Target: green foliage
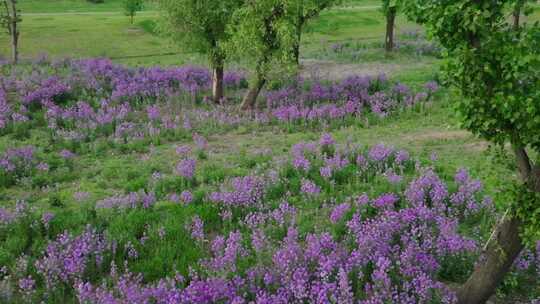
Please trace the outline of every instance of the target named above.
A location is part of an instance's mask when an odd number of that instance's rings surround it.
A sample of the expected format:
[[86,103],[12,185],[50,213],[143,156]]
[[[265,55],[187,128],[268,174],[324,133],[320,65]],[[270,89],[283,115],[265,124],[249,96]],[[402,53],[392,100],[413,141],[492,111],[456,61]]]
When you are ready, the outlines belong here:
[[[533,187],[534,175],[539,175],[535,170],[523,169],[535,165],[529,161],[525,149],[530,148],[536,152],[540,152],[540,29],[539,23],[529,24],[517,24],[507,21],[507,12],[517,10],[522,12],[525,2],[520,0],[508,1],[492,1],[488,0],[468,1],[438,1],[419,0],[406,2],[406,13],[420,23],[425,23],[432,36],[438,39],[446,51],[445,77],[447,82],[459,88],[463,96],[457,103],[457,107],[463,127],[480,136],[501,146],[509,142],[517,149],[521,149],[523,155],[518,155],[518,161],[527,165],[520,166],[520,171],[529,187]],[[513,208],[517,216],[525,223],[524,234],[526,243],[539,236],[540,226],[538,222],[538,198],[522,197],[527,191],[522,190],[515,194],[519,203]]]
[[158,0],[159,7],[161,12],[161,18],[159,26],[159,30],[174,41],[178,45],[187,50],[201,53],[207,55],[213,64],[219,63],[225,59],[225,54],[221,46],[230,38],[226,30],[230,22],[233,14],[242,4],[244,0],[222,0],[218,1],[210,0]]
[[403,5],[401,0],[382,0],[382,11],[384,15],[387,15],[390,11],[391,10],[399,10],[402,6]]
[[[283,3],[286,8],[287,14],[291,21],[296,27],[297,31],[301,31],[306,24],[311,20],[320,15],[322,11],[329,8],[342,2],[341,0],[283,0]],[[297,34],[301,34],[301,32],[297,32]]]
[[523,223],[522,234],[522,238],[530,248],[535,248],[537,241],[540,241],[540,193],[530,191],[528,188],[523,185],[517,185],[512,190],[512,196],[514,197],[512,210],[513,210],[515,216],[519,218]]
[[[0,0],[0,26],[6,30],[9,35],[13,35],[13,30],[12,25],[22,22],[22,18],[20,16],[20,12],[17,8],[18,0]],[[15,34],[19,35],[18,34],[18,29]]]
[[297,59],[299,46],[303,27],[309,20],[318,16],[321,11],[339,2],[338,0],[326,0],[322,1],[306,0],[264,0],[245,3],[233,16],[234,23],[228,28],[233,38],[227,47],[228,53],[240,59],[247,59],[248,63],[255,67],[257,73],[265,75],[274,67],[290,69]]
[[136,14],[137,12],[142,10],[143,8],[143,0],[124,0],[124,2],[123,2],[125,14],[131,18],[131,22],[133,25],[133,18]]
[[291,49],[293,45],[294,37],[294,33],[291,22],[286,17],[286,13],[285,8],[281,0],[250,1],[237,10],[233,17],[233,22],[228,31],[232,37],[231,41],[227,46],[228,54],[239,59],[244,58],[248,64],[255,67],[257,74],[265,75],[273,65],[282,66],[292,62]]

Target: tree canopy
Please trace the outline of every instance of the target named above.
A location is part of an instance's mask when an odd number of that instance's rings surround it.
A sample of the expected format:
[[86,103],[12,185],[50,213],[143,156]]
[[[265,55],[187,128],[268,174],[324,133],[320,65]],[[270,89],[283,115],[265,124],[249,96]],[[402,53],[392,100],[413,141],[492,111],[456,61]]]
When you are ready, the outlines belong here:
[[[525,2],[520,0],[506,1],[477,0],[444,1],[410,0],[405,2],[405,11],[418,22],[425,24],[430,35],[438,40],[446,51],[445,78],[448,83],[458,88],[462,96],[456,103],[463,127],[485,139],[503,146],[510,142],[514,152],[517,168],[523,183],[515,185],[511,198],[514,202],[509,216],[503,219],[494,233],[494,238],[488,242],[486,257],[475,270],[458,294],[460,303],[484,303],[502,280],[525,244],[531,244],[540,238],[540,168],[530,157],[530,150],[540,153],[540,24],[520,23],[519,18]],[[508,19],[509,12],[514,16],[514,21]]]
[[159,5],[162,16],[160,27],[161,31],[170,37],[179,45],[186,50],[195,51],[207,55],[214,60],[225,57],[222,45],[230,36],[226,30],[233,14],[242,4],[244,0],[222,0],[218,1],[208,0],[158,0]]

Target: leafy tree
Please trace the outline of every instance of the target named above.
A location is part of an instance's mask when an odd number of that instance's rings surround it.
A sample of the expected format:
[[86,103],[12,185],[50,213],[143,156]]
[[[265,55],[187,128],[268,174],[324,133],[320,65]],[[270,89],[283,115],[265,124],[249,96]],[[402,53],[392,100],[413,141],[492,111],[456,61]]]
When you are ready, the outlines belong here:
[[286,3],[294,28],[295,38],[293,46],[293,53],[295,62],[299,65],[300,51],[302,32],[307,23],[314,18],[315,18],[324,10],[342,1],[338,0],[287,0]]
[[499,1],[487,0],[455,0],[451,1],[407,0],[405,11],[419,22],[425,24],[433,37],[437,38],[446,50],[447,61],[445,71],[448,82],[458,88],[463,96],[456,105],[464,127],[483,138],[501,145],[510,144],[515,155],[515,159],[521,182],[515,184],[515,190],[508,192],[514,201],[507,215],[499,223],[486,247],[485,255],[458,293],[459,303],[484,303],[494,292],[524,246],[540,239],[540,165],[529,156],[540,154],[540,25],[536,23],[532,25],[516,22],[515,13],[513,22],[507,20],[507,12],[522,11],[526,2],[518,0]]
[[338,2],[337,0],[259,0],[246,2],[234,15],[234,22],[229,28],[233,38],[228,45],[228,50],[230,54],[247,60],[253,66],[253,73],[249,89],[243,100],[242,109],[252,109],[255,105],[259,94],[267,81],[268,75],[272,70],[280,69],[283,71],[292,70],[299,62],[300,47],[302,31],[309,20],[319,15],[322,10]]
[[7,32],[11,38],[12,56],[12,60],[14,64],[18,64],[18,46],[19,38],[20,34],[18,24],[23,21],[20,16],[20,12],[17,8],[17,0],[2,0],[1,6],[0,17],[0,25],[5,28]]
[[134,22],[134,16],[135,16],[137,12],[141,11],[143,8],[143,0],[124,0],[124,9],[126,16],[130,16],[130,23],[133,24]]
[[293,25],[288,15],[286,3],[282,0],[259,0],[246,2],[234,15],[234,22],[229,28],[233,38],[228,45],[227,49],[230,54],[247,60],[253,68],[252,78],[250,82],[249,90],[244,97],[241,108],[245,110],[254,108],[258,96],[267,81],[267,75],[272,67],[285,66],[289,66],[294,62],[291,50],[294,48],[295,36]]
[[532,3],[538,2],[535,0],[512,0],[514,1],[512,14],[513,20],[514,30],[518,30],[520,26],[521,16],[523,14],[529,15],[532,11],[532,7],[527,5],[529,2]]
[[389,52],[393,51],[394,47],[394,38],[395,20],[399,9],[400,1],[398,0],[382,0],[382,9],[383,13],[386,18],[386,25],[385,48],[388,53]]
[[223,97],[223,87],[224,65],[227,57],[222,45],[230,39],[227,28],[235,11],[243,4],[244,0],[158,0],[162,16],[161,30],[173,40],[184,48],[204,54],[208,57],[210,63],[213,71],[213,101],[219,103]]

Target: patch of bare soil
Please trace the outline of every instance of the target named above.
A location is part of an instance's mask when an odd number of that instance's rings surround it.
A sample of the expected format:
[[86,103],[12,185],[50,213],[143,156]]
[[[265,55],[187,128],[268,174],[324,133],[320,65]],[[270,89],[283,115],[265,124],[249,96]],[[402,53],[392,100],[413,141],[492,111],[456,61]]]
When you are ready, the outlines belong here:
[[445,131],[435,130],[431,130],[425,132],[409,134],[405,135],[403,139],[410,141],[419,141],[440,140],[444,140],[463,139],[473,136],[470,132],[462,130]]
[[302,61],[302,70],[301,74],[303,77],[308,79],[313,78],[317,78],[333,80],[341,80],[354,75],[362,75],[375,76],[383,73],[389,75],[396,71],[400,70],[402,67],[397,64],[372,63],[356,64],[337,63],[332,61],[328,61],[308,59]]
[[139,35],[144,33],[144,29],[143,31],[142,29],[138,27],[133,26],[128,28],[125,31],[129,34],[135,34]]

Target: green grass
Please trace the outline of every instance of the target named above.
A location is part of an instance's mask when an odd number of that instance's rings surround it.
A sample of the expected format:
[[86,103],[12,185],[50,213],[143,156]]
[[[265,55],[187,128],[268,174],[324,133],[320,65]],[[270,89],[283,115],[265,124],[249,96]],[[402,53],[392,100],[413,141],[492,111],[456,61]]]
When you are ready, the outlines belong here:
[[[106,0],[102,3],[92,3],[86,0],[19,0],[19,6],[22,12],[27,14],[42,13],[76,13],[99,12],[122,12],[123,9],[122,0]],[[380,0],[346,0],[341,4],[346,7],[355,6],[366,6],[364,7],[380,6]],[[146,1],[144,10],[156,10],[156,5],[151,1]]]
[[[19,6],[23,14],[46,13],[65,13],[98,12],[114,12],[123,13],[123,5],[122,0],[106,0],[102,3],[92,3],[86,0],[19,0]],[[145,10],[151,10],[155,8],[152,2],[147,2],[145,5]]]
[[[165,53],[180,53],[177,47],[172,47],[168,41],[156,35],[152,29],[152,23],[156,21],[157,15],[151,12],[140,14],[135,18],[135,26],[130,26],[128,17],[122,14],[117,1],[100,4],[90,4],[83,1],[76,1],[49,1],[46,5],[41,1],[31,1],[21,2],[22,12],[67,12],[69,7],[78,12],[118,11],[118,14],[58,15],[27,15],[22,22],[20,44],[22,57],[31,58],[43,53],[56,57],[89,57],[104,56],[114,58],[120,62],[130,64],[182,64],[186,62],[205,62],[195,54],[188,54],[160,56]],[[351,10],[337,10],[324,13],[320,18],[313,22],[304,40],[307,49],[320,47],[322,41],[344,41],[354,39],[376,39],[383,36],[384,26],[382,17],[377,10]],[[0,35],[0,53],[5,57],[9,56],[9,43],[7,35]]]
[[[144,12],[135,17],[135,25],[129,25],[129,18],[123,15],[120,0],[109,0],[102,4],[93,4],[83,0],[22,0],[20,4],[22,12],[31,14],[24,16],[21,26],[20,51],[22,58],[33,58],[44,53],[49,54],[53,57],[109,57],[118,62],[133,65],[180,65],[188,63],[197,64],[206,64],[205,58],[193,53],[186,53],[155,33],[154,25],[157,20],[157,13],[150,11]],[[419,58],[398,55],[387,58],[379,47],[370,47],[365,55],[353,60],[349,58],[326,58],[320,56],[333,44],[338,43],[365,44],[382,43],[385,29],[384,18],[379,10],[371,7],[377,6],[379,1],[350,1],[344,4],[352,7],[338,8],[325,12],[309,25],[303,38],[302,58],[327,59],[343,63],[369,62],[399,65],[398,70],[405,66],[428,70],[433,61],[428,58]],[[401,17],[397,20],[396,33],[420,28]],[[10,53],[8,36],[4,33],[0,35],[0,55],[7,58]],[[538,8],[530,20],[540,20],[540,11]],[[77,15],[72,12],[83,12],[89,14]],[[147,6],[147,10],[153,10],[154,6]]]

